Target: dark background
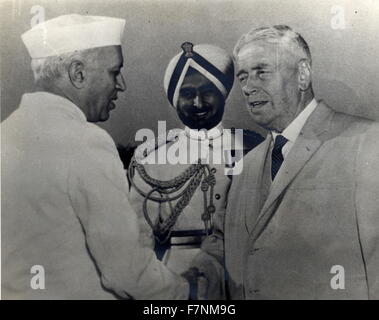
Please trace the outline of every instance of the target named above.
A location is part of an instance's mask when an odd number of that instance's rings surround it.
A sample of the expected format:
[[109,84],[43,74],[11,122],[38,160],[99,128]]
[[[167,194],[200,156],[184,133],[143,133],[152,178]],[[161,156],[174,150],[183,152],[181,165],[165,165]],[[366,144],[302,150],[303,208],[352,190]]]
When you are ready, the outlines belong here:
[[[141,128],[157,129],[157,120],[167,120],[167,129],[181,126],[174,111],[169,105],[163,89],[163,75],[169,60],[178,53],[182,42],[207,43],[218,45],[231,53],[238,38],[254,26],[277,24],[287,24],[304,36],[310,46],[313,57],[314,83],[316,98],[325,100],[328,104],[337,109],[371,118],[379,119],[379,35],[379,0],[325,0],[321,1],[297,0],[185,0],[126,0],[122,1],[110,0],[54,0],[0,0],[1,12],[1,115],[3,120],[17,107],[23,93],[33,91],[33,79],[30,67],[30,59],[20,37],[22,33],[29,29],[32,17],[31,8],[35,5],[41,5],[45,10],[46,20],[63,14],[74,13],[120,17],[126,19],[126,27],[123,42],[125,65],[123,71],[127,87],[126,93],[120,94],[116,110],[112,112],[110,120],[99,125],[108,131],[118,144],[128,145],[134,141],[135,132]],[[228,102],[224,122],[225,126],[258,130],[246,111],[238,83],[236,81]],[[345,29],[332,28],[333,8],[336,4],[344,9]]]

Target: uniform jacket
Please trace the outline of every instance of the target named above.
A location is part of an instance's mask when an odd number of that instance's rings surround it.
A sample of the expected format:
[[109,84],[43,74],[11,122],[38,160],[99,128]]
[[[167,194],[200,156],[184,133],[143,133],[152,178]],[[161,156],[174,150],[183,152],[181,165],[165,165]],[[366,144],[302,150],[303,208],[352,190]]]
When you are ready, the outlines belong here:
[[[270,149],[272,138],[269,134],[264,142],[245,156],[242,174],[234,177],[228,199],[225,223],[219,222],[224,227],[203,242],[202,259],[225,261],[225,270],[230,298],[236,299],[379,299],[379,164],[378,123],[336,112],[321,102],[309,117],[271,186],[266,183],[270,177],[271,156]],[[332,289],[336,274],[336,267],[339,275],[344,277],[344,289]],[[225,249],[225,257],[218,254]],[[342,265],[344,274],[340,273]]]
[[[3,143],[2,202],[2,297],[6,299],[112,299],[116,297],[143,299],[173,298],[185,299],[188,295],[188,284],[157,261],[152,250],[141,247],[138,242],[139,234],[137,218],[128,201],[128,183],[114,144],[110,136],[96,125],[88,123],[82,111],[67,99],[44,92],[23,95],[20,107],[2,124]],[[31,285],[33,275],[30,270],[36,265],[44,267],[45,289],[33,289]]]
[[[183,156],[185,150],[190,157],[192,147],[198,147],[200,157],[200,144],[197,144],[199,140],[190,137],[185,131],[181,131],[175,140],[159,145],[157,149],[150,150],[147,160],[148,164],[144,165],[146,171],[152,178],[164,181],[170,180],[177,177],[190,167],[189,160],[188,161],[183,157],[181,163],[173,164],[169,162],[170,152],[170,148],[175,147],[178,151]],[[208,163],[210,168],[213,172],[216,181],[213,194],[213,203],[217,211],[225,209],[226,196],[229,188],[231,180],[226,174],[225,162],[223,158],[222,141],[223,134],[214,139],[205,141],[205,146],[212,145],[209,150],[211,155],[208,160],[202,160],[202,163]],[[201,216],[204,211],[204,196],[200,185],[192,197],[189,204],[181,213],[172,230],[179,231],[201,231],[205,229],[205,226]],[[193,257],[200,251],[199,246],[173,246],[167,250],[163,258],[164,263],[170,268],[176,272],[181,273],[187,270]],[[155,241],[150,227],[145,219],[143,211],[143,205],[144,197],[139,194],[133,185],[130,192],[130,201],[140,220],[143,241],[149,247],[154,248]],[[157,222],[159,206],[157,202],[147,201],[147,207],[150,218],[155,224]],[[135,186],[146,192],[150,191],[152,188],[142,180],[141,176],[136,171],[133,181]],[[158,155],[165,147],[167,155],[166,164],[162,163],[152,163],[152,159],[158,160]],[[161,215],[166,219],[171,212],[169,202],[161,205]],[[218,146],[217,154],[221,156],[220,161],[212,159],[212,151]],[[192,242],[188,237],[184,237],[183,242]],[[210,205],[210,193],[208,192],[207,204]],[[178,199],[171,203],[172,207],[180,200]],[[171,195],[172,196],[179,194],[183,188]],[[208,153],[205,151],[202,155],[204,159]],[[196,163],[198,159],[196,157],[192,163]],[[171,241],[183,241],[175,238]],[[159,195],[155,192],[154,197]]]
[[[176,138],[166,140],[166,137],[158,137],[156,143],[146,143],[140,146],[145,152],[145,170],[153,178],[163,181],[167,181],[177,177],[189,168],[190,164],[197,162],[198,157],[190,158],[193,154],[193,150],[198,150],[197,155],[202,158],[201,163],[208,164],[215,178],[215,183],[213,195],[207,192],[207,205],[210,205],[210,196],[215,207],[215,212],[212,216],[211,226],[218,222],[217,215],[225,213],[226,200],[231,181],[231,168],[236,168],[236,162],[241,162],[241,158],[245,152],[257,146],[263,139],[260,135],[252,131],[239,131],[223,129],[220,124],[219,126],[207,132],[205,139],[198,139],[202,135],[197,135],[195,130],[186,129],[177,131]],[[186,272],[191,266],[193,259],[200,253],[200,243],[192,244],[196,237],[173,237],[167,242],[173,244],[164,253],[162,260],[170,269],[178,273]],[[187,232],[191,234],[204,230],[205,226],[201,216],[204,212],[204,195],[199,184],[187,207],[183,210],[172,229],[174,231]],[[146,183],[136,171],[132,178],[133,182],[130,193],[130,201],[139,218],[141,233],[141,241],[150,248],[155,248],[158,257],[163,254],[157,248],[152,229],[145,219],[143,209],[144,197],[140,195],[136,187],[146,193],[152,190],[151,186]],[[169,202],[160,205],[156,202],[147,201],[147,209],[150,220],[155,224],[158,218],[159,206],[161,207],[161,216],[166,220],[171,211]],[[225,298],[223,283],[218,283],[213,295],[208,296],[213,299]],[[177,151],[181,163],[174,164],[169,160],[172,149]],[[204,265],[200,263],[195,265],[201,272],[209,268],[208,262]],[[171,197],[179,194],[184,189],[182,188],[169,196]],[[179,199],[171,202],[171,207],[175,206]],[[165,153],[165,164],[158,160],[163,158]],[[223,277],[223,273],[219,272],[216,277]],[[214,134],[220,131],[221,135]],[[157,192],[151,195],[158,196]],[[217,271],[218,262],[215,262]]]

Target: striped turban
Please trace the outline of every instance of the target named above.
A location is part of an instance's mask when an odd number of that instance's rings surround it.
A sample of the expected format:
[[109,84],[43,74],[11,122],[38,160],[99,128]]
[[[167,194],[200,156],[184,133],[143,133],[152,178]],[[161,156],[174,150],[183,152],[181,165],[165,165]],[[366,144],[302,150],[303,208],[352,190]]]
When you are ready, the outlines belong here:
[[232,88],[234,80],[234,67],[232,59],[226,51],[218,47],[207,44],[201,44],[193,46],[190,42],[184,42],[182,46],[183,51],[172,58],[167,67],[164,78],[164,88],[171,105],[176,108],[179,96],[179,91],[189,68],[190,67],[199,72],[213,83],[225,99],[226,99]]

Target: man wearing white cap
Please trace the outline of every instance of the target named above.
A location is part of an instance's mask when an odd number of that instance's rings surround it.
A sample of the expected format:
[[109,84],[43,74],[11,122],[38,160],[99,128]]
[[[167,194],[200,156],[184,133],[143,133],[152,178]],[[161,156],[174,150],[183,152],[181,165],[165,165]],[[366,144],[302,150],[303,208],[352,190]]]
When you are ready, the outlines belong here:
[[[173,139],[158,139],[156,143],[147,142],[139,147],[129,169],[129,176],[132,183],[130,198],[132,206],[139,215],[141,227],[146,243],[155,248],[158,257],[171,269],[178,273],[187,271],[200,251],[200,247],[205,237],[212,233],[214,217],[225,207],[227,192],[231,181],[227,174],[226,166],[230,165],[227,155],[239,148],[242,154],[243,145],[241,140],[234,139],[229,131],[223,129],[222,125],[225,103],[234,81],[234,71],[233,62],[227,51],[215,46],[206,44],[194,45],[186,41],[182,46],[183,51],[175,56],[168,65],[164,78],[164,87],[170,104],[175,108],[179,118],[185,126],[185,130],[179,130]],[[222,287],[208,290],[208,298],[218,299],[223,291]],[[153,161],[161,158],[160,153],[167,149],[165,161]],[[139,158],[139,150],[145,150],[145,157]],[[177,162],[172,150],[179,152]],[[202,265],[197,269],[201,275]]]
[[32,67],[38,91],[23,96],[20,106],[2,125],[3,141],[3,161],[2,254],[2,299],[104,299],[123,298],[146,299],[187,299],[189,295],[189,286],[186,280],[169,270],[156,258],[152,249],[140,247],[137,217],[127,199],[128,183],[114,143],[106,132],[90,122],[105,121],[114,107],[118,92],[125,90],[125,84],[120,71],[123,65],[121,42],[125,20],[112,18],[75,15],[66,15],[50,20],[35,27],[23,34],[22,38],[32,58]]

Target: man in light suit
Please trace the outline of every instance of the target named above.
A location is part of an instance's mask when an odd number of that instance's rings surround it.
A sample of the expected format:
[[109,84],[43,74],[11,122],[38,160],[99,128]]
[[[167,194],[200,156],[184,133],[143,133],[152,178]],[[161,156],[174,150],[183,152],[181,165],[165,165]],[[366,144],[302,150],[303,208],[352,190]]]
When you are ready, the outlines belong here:
[[[202,255],[198,259],[225,261],[228,291],[231,299],[379,299],[379,163],[378,124],[368,120],[336,112],[323,102],[315,100],[312,88],[311,56],[308,45],[302,37],[287,26],[274,26],[254,29],[239,39],[234,51],[237,68],[236,72],[250,113],[254,121],[270,132],[265,141],[245,157],[242,174],[234,177],[229,195],[224,227],[203,242]],[[220,258],[220,248],[224,248],[225,256]]]

